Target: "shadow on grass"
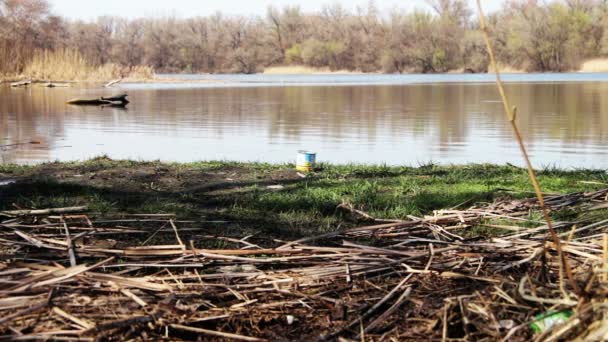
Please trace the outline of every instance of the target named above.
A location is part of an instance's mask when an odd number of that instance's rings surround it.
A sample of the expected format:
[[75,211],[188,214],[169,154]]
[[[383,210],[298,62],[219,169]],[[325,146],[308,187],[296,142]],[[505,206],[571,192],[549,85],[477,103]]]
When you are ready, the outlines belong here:
[[326,182],[299,180],[290,180],[280,183],[287,188],[280,191],[269,191],[265,186],[276,184],[276,181],[225,183],[202,186],[184,191],[169,192],[165,191],[160,192],[142,188],[136,191],[112,187],[102,187],[70,183],[62,183],[52,179],[24,181],[3,187],[0,191],[0,209],[5,210],[28,208],[48,208],[87,205],[92,213],[98,213],[102,215],[176,213],[181,220],[224,220],[237,225],[244,230],[270,234],[279,238],[298,238],[306,235],[322,233],[342,227],[354,225],[337,207],[344,199],[350,199],[357,207],[367,210],[384,218],[403,218],[467,202],[491,200],[492,195],[487,193],[462,192],[449,195],[425,192],[409,195],[400,200],[382,195],[372,184],[331,184]]
[[[493,201],[499,197],[530,197],[530,188],[525,170],[503,166],[480,165],[443,167],[426,165],[419,168],[375,166],[327,166],[314,177],[303,179],[295,175],[277,180],[271,173],[286,173],[286,166],[268,167],[269,172],[257,177],[260,168],[236,165],[246,177],[236,181],[224,181],[224,176],[211,179],[203,179],[208,173],[195,175],[188,179],[187,186],[177,176],[169,180],[179,186],[165,187],[159,192],[152,185],[155,175],[139,179],[135,176],[123,175],[130,182],[128,187],[111,179],[61,181],[52,173],[63,170],[60,163],[53,172],[43,168],[34,169],[17,183],[0,187],[0,210],[27,208],[42,208],[87,205],[91,211],[102,215],[175,213],[180,219],[202,221],[224,220],[230,222],[229,229],[236,232],[255,232],[279,238],[291,238],[320,233],[355,225],[337,206],[345,201],[377,218],[399,219],[430,214],[433,210],[457,207],[467,207],[476,203]],[[549,191],[566,192],[588,190],[590,186],[581,184],[580,180],[605,180],[605,172],[581,170],[573,171],[550,170],[541,178]],[[166,178],[178,167],[182,170],[185,166],[163,165],[169,171],[162,176]],[[136,162],[124,167],[130,171],[139,167]],[[113,165],[105,165],[94,170],[113,169]],[[268,185],[282,185],[281,189],[269,189]],[[213,172],[222,172],[222,167],[214,167]]]

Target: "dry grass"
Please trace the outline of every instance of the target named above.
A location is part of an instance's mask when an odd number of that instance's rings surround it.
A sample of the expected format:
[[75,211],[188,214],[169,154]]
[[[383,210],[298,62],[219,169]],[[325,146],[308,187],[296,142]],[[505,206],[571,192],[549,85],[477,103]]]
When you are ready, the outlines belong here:
[[585,61],[581,66],[579,71],[582,72],[608,72],[608,58],[595,58],[597,59],[593,59]]
[[337,70],[333,71],[328,68],[318,68],[300,65],[291,65],[289,66],[278,66],[268,67],[264,69],[264,74],[358,74],[362,72],[343,70]]
[[[525,70],[519,69],[502,63],[498,62],[497,67],[500,73],[527,73]],[[495,71],[492,65],[489,65],[488,69],[488,73],[495,73]]]
[[129,70],[122,66],[115,64],[107,64],[100,66],[95,66],[85,60],[83,56],[76,50],[64,49],[53,51],[38,51],[22,73],[29,78],[42,80],[65,81],[105,81],[123,77],[132,80],[139,80],[154,78],[154,72],[152,68],[145,66],[134,67]]

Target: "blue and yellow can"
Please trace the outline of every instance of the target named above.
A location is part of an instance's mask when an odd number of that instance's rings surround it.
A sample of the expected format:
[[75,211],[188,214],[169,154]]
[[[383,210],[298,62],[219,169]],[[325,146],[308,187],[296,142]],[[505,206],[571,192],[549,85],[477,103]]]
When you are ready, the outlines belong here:
[[296,167],[297,170],[303,172],[310,172],[314,171],[315,166],[316,162],[316,153],[308,151],[300,150],[302,151],[298,151],[298,153]]

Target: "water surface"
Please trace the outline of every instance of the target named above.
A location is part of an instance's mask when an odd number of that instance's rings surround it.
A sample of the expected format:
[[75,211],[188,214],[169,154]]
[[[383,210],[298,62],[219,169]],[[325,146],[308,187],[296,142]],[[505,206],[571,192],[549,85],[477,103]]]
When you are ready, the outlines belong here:
[[[179,77],[188,82],[155,84],[126,84],[112,90],[91,87],[11,89],[0,85],[0,145],[25,144],[1,148],[1,162],[36,163],[45,161],[85,159],[105,154],[113,158],[172,161],[223,160],[281,162],[293,162],[299,148],[318,151],[320,160],[336,163],[378,163],[414,165],[431,161],[445,164],[479,162],[522,164],[520,154],[505,117],[490,75],[323,75],[301,76],[273,75],[197,75]],[[583,167],[608,168],[608,74],[542,74],[538,75],[506,75],[507,90],[512,102],[519,110],[518,121],[536,166]],[[64,103],[70,98],[109,95],[124,91],[129,93],[131,103],[126,109],[70,106]],[[172,80],[179,76],[167,75]]]

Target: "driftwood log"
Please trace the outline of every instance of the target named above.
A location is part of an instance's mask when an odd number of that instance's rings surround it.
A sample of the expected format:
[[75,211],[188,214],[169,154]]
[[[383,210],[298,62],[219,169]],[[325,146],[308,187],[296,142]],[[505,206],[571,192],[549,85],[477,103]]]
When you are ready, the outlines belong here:
[[113,80],[109,82],[103,87],[108,88],[109,88],[118,83],[119,83],[123,80],[122,76],[121,78]]
[[26,80],[22,81],[16,82],[11,83],[11,87],[23,87],[28,86],[33,82],[30,80]]
[[79,98],[70,100],[66,103],[74,105],[82,105],[113,106],[122,107],[126,106],[129,102],[127,99],[128,94],[122,94],[117,96],[107,97],[102,97],[95,99],[79,99]]
[[49,88],[62,87],[67,87],[71,86],[67,83],[60,83],[46,82],[48,83],[44,83],[40,86]]

